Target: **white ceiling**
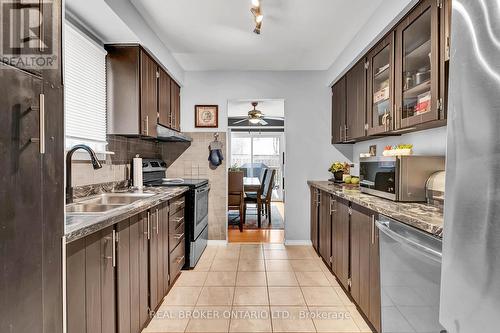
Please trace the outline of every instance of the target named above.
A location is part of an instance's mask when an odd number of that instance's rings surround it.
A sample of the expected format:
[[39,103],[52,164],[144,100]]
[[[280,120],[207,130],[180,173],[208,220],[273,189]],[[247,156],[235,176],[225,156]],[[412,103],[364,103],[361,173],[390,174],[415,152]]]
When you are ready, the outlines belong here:
[[261,0],[264,19],[260,36],[253,33],[253,17],[250,12],[251,0],[130,0],[185,70],[327,70],[383,0]]
[[268,100],[230,100],[228,103],[228,117],[234,117],[247,116],[249,111],[253,109],[251,103],[255,101],[259,103],[256,108],[256,109],[261,111],[265,116],[278,117],[284,117],[284,103],[285,103],[283,99],[275,99],[271,100],[267,99]]

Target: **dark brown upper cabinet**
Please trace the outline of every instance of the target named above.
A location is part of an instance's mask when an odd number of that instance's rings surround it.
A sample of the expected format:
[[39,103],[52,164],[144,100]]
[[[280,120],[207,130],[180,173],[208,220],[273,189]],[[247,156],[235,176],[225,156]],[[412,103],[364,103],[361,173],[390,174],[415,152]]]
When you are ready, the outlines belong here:
[[332,90],[332,144],[342,143],[345,141],[346,116],[346,80],[343,76],[337,83],[333,85]]
[[173,127],[172,126],[172,119],[171,96],[171,90],[172,80],[168,75],[163,69],[159,69],[158,92],[158,102],[159,124],[169,128]]
[[440,57],[439,46],[439,8],[436,0],[424,0],[396,27],[396,51],[395,92],[397,111],[398,116],[396,125],[397,129],[403,129],[439,119],[442,108],[439,86],[439,61]]
[[345,140],[347,142],[361,138],[366,136],[366,69],[367,66],[364,58],[356,64],[346,75],[346,117]]
[[394,129],[394,108],[393,110],[394,101],[394,33],[391,33],[381,41],[367,56],[367,135],[377,135]]
[[180,131],[180,87],[176,82],[172,81],[171,84],[171,128],[175,130]]
[[108,53],[106,58],[107,70],[107,88],[108,134],[134,136],[157,137],[157,129],[158,123],[162,126],[180,131],[180,87],[167,73],[163,67],[149,52],[139,45],[135,44],[112,44],[104,46]]
[[446,115],[449,59],[451,6],[452,0],[421,0],[396,26],[336,82],[332,88],[332,143],[352,143],[369,139],[374,136],[397,135],[402,133],[446,125]]

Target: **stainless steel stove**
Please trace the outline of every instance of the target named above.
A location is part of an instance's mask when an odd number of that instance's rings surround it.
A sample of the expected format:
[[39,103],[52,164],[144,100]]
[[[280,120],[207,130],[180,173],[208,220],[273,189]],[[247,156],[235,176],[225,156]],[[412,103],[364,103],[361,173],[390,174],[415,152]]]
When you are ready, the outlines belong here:
[[207,179],[192,179],[176,178],[172,179],[166,178],[166,163],[157,159],[143,159],[143,181],[145,186],[157,187],[178,186],[188,186],[189,190],[186,195],[185,227],[186,243],[186,258],[185,269],[194,268],[205,249],[208,241],[208,199],[210,187]]

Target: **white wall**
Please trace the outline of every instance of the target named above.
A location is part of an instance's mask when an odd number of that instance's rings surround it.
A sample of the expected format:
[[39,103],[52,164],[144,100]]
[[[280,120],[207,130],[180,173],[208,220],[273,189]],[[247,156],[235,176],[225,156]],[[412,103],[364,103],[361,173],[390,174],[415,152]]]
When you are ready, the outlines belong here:
[[[227,108],[228,100],[243,99],[285,99],[285,120],[286,150],[285,167],[286,173],[285,236],[287,241],[310,240],[309,207],[309,191],[306,180],[315,179],[326,179],[329,175],[327,170],[332,160],[347,160],[346,156],[330,144],[330,125],[331,99],[330,90],[325,84],[325,72],[311,71],[267,72],[254,71],[250,72],[186,72],[181,98],[181,127],[184,132],[206,131],[206,129],[194,129],[194,105],[199,104],[219,104],[219,128],[213,131],[227,131]],[[349,159],[352,155],[352,147],[342,147]]]
[[415,155],[425,155],[446,156],[446,127],[440,127],[423,131],[401,135],[402,136],[389,137],[362,142],[354,144],[353,159],[355,166],[355,168],[350,172],[355,175],[359,175],[359,154],[368,152],[371,145],[377,145],[377,155],[382,155],[384,147],[388,145],[407,144],[413,144],[413,151]]
[[419,0],[384,0],[381,4],[365,24],[361,27],[359,31],[347,47],[342,52],[333,63],[328,70],[325,85],[331,85],[339,76],[343,75],[350,66],[358,61],[363,54],[376,44],[374,43],[385,35],[395,23],[401,19]]

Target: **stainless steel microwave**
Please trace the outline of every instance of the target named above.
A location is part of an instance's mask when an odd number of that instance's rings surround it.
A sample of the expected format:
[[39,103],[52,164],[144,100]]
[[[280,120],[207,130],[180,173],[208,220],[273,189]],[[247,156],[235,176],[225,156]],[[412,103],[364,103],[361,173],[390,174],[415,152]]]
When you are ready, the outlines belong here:
[[414,202],[419,202],[426,201],[425,188],[426,182],[430,175],[438,171],[445,170],[445,157],[441,156],[413,156],[375,157],[360,158],[360,188],[361,192],[379,196],[393,201]]

